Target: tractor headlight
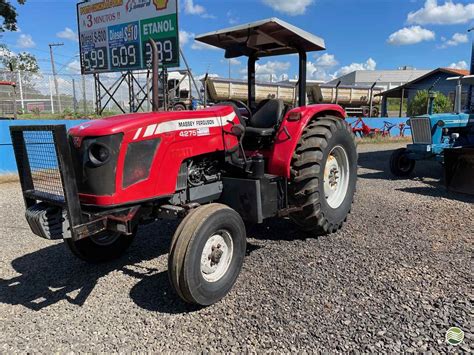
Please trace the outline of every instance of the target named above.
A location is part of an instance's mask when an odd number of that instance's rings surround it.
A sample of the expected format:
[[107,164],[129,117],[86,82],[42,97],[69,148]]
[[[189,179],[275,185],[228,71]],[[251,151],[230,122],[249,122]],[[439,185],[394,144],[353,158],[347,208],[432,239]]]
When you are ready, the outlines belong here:
[[130,143],[127,150],[124,167],[123,176],[123,183],[122,181],[123,188],[126,188],[141,181],[148,179],[150,172],[152,163],[161,139],[152,139],[143,141]]
[[439,120],[437,123],[438,127],[444,127],[445,126],[445,122],[443,120]]
[[101,143],[93,143],[89,148],[88,155],[89,157],[89,161],[95,166],[99,166],[103,165],[107,163],[110,157],[110,152],[109,148],[105,145]]

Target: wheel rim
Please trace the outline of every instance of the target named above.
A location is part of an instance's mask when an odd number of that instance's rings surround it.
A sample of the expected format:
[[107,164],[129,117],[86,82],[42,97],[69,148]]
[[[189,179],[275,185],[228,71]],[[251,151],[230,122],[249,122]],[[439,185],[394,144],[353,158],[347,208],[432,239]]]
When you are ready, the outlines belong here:
[[117,232],[110,232],[106,231],[90,237],[91,240],[96,244],[100,246],[108,246],[116,242],[117,240],[121,235],[121,233]]
[[233,243],[232,238],[229,232],[225,230],[221,230],[211,236],[207,241],[204,247],[201,258],[201,274],[206,281],[211,282],[217,282],[225,275],[229,268],[233,254]]
[[411,164],[410,159],[409,159],[405,156],[401,156],[398,162],[398,166],[400,171],[404,172],[408,172],[410,170],[410,166]]
[[349,160],[345,149],[341,146],[335,146],[328,156],[325,167],[324,176],[324,188],[326,200],[329,206],[334,209],[338,208],[343,202],[346,196],[348,189],[350,177],[349,164]]

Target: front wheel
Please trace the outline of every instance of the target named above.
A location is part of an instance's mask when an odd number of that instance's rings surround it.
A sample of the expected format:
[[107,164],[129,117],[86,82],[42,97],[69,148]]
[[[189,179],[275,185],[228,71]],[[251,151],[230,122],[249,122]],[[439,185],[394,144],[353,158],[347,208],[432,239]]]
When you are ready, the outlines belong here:
[[407,148],[401,148],[394,151],[391,156],[390,161],[390,170],[393,175],[397,177],[406,177],[410,175],[413,171],[415,167],[415,160],[411,159],[407,156]]
[[244,222],[238,213],[225,205],[217,204],[209,204],[198,208],[190,213],[182,222],[173,237],[168,262],[168,271],[171,283],[179,296],[186,302],[203,306],[214,304],[224,297],[232,288],[236,281],[243,264],[246,248],[246,235]]
[[356,187],[357,175],[357,150],[354,136],[350,126],[343,120],[337,117],[325,116],[310,122],[304,131],[294,154],[291,167],[292,178],[289,187],[289,198],[291,205],[299,208],[300,210],[291,214],[290,218],[303,230],[320,234],[332,233],[340,229],[350,212]]
[[83,260],[90,263],[99,263],[111,261],[116,259],[123,255],[132,243],[134,239],[136,232],[131,235],[125,235],[118,232],[105,231],[80,240],[75,241],[72,239],[65,239],[65,244],[74,255]]

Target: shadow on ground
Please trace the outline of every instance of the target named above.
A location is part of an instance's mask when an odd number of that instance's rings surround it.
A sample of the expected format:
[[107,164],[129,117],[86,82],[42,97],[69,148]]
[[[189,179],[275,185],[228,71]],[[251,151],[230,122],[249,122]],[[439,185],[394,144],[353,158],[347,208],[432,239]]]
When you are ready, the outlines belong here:
[[[183,303],[175,293],[169,282],[167,271],[143,267],[139,265],[142,261],[151,260],[168,253],[171,238],[177,226],[177,222],[158,222],[141,228],[130,250],[121,258],[113,262],[97,265],[88,264],[77,259],[68,251],[63,243],[56,244],[22,256],[12,261],[11,266],[20,275],[9,279],[0,279],[0,302],[13,305],[21,305],[35,311],[41,310],[63,300],[79,306],[84,304],[96,285],[99,279],[114,271],[119,271],[138,280],[130,291],[130,296],[134,303],[144,309],[166,313],[185,313],[195,311],[197,307]],[[260,246],[248,243],[247,250],[247,255],[260,248]]]
[[[416,163],[415,169],[411,176],[405,179],[421,182],[425,186],[404,187],[396,188],[396,190],[419,195],[444,198],[464,202],[474,203],[474,196],[465,195],[448,191],[445,186],[444,181],[444,171],[443,167],[440,163],[431,161],[421,161]],[[387,149],[386,151],[364,152],[359,154],[359,167],[364,169],[373,170],[370,172],[359,173],[359,178],[370,179],[403,180],[394,177],[390,172],[389,165],[390,157],[393,151]]]
[[63,243],[55,244],[13,260],[11,264],[14,270],[21,275],[8,279],[0,279],[0,302],[15,305],[19,304],[34,310],[40,310],[62,300],[81,306],[85,302],[100,278],[113,271],[120,270],[124,273],[139,278],[145,278],[159,270],[141,268],[135,264],[167,254],[171,236],[175,227],[165,223],[159,229],[148,226],[141,228],[129,252],[119,259],[110,263],[95,265],[88,264],[77,259],[68,251]]

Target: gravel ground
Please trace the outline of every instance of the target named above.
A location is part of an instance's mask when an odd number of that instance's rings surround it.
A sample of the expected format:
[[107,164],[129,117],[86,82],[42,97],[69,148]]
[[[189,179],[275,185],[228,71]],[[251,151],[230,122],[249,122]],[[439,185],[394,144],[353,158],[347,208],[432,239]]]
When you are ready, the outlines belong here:
[[[443,173],[436,164],[422,164],[416,171],[422,178],[407,180],[390,180],[386,167],[390,152],[398,145],[361,145],[360,150],[360,178],[353,212],[343,230],[335,235],[316,238],[299,233],[287,220],[272,220],[250,232],[247,257],[242,273],[232,293],[218,304],[204,309],[190,307],[177,300],[168,283],[166,262],[169,243],[176,223],[163,223],[144,227],[127,256],[111,264],[96,266],[87,265],[70,256],[62,244],[42,240],[31,234],[23,217],[23,206],[18,184],[0,184],[0,211],[3,221],[0,231],[0,352],[49,352],[212,351],[299,351],[303,350],[362,351],[472,351],[473,318],[472,267],[474,212],[474,199],[445,192],[437,177]],[[443,339],[449,326],[460,326],[467,336],[460,348],[448,347]]]

